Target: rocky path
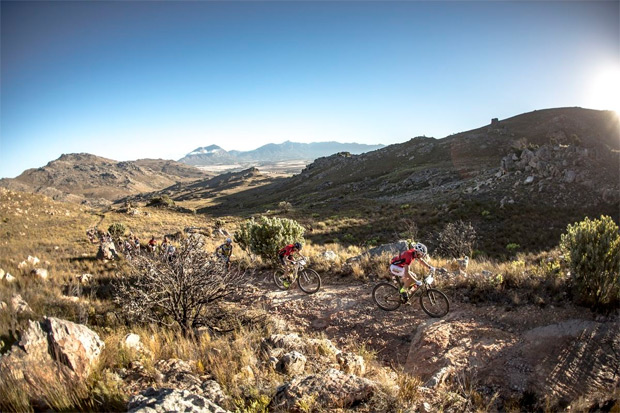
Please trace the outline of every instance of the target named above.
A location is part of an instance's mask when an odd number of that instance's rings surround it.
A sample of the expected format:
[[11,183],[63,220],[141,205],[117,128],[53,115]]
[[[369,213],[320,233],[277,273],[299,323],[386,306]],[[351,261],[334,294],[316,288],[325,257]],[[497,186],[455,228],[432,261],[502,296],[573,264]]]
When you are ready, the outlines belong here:
[[[559,307],[548,306],[543,308],[532,305],[510,308],[491,304],[478,306],[462,302],[449,294],[451,309],[448,315],[440,319],[431,318],[423,312],[417,300],[392,312],[383,311],[372,301],[371,292],[375,283],[325,276],[320,291],[312,295],[304,294],[297,286],[288,291],[278,291],[268,273],[256,276],[243,300],[252,305],[259,305],[287,322],[293,330],[322,333],[340,347],[355,350],[363,347],[376,353],[377,359],[396,368],[402,368],[431,381],[441,380],[442,375],[457,372],[483,376],[482,382],[492,392],[501,389],[519,393],[531,389],[549,389],[556,395],[574,397],[589,388],[614,387],[619,381],[620,328],[617,317],[602,317],[583,308],[570,305]],[[597,366],[594,370],[584,365]],[[574,378],[580,378],[578,386]]]
[[403,305],[397,311],[387,312],[379,309],[372,300],[371,294],[374,283],[364,283],[352,280],[346,282],[325,279],[321,288],[317,293],[309,295],[301,291],[296,285],[288,291],[279,291],[270,278],[267,274],[258,278],[258,282],[253,285],[252,292],[244,298],[249,302],[258,303],[271,313],[278,316],[287,322],[292,329],[302,331],[322,332],[331,340],[340,345],[359,347],[363,345],[368,349],[376,352],[378,358],[390,363],[405,364],[412,335],[421,321],[429,318],[415,301],[412,305]]

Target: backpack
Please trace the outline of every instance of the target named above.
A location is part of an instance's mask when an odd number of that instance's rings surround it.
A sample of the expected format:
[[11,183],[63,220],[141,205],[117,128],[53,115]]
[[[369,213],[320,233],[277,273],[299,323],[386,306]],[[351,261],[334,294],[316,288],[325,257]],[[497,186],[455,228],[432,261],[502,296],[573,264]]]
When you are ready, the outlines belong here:
[[406,262],[405,258],[401,258],[400,255],[398,256],[396,256],[391,259],[390,264],[394,265],[398,265],[402,264]]

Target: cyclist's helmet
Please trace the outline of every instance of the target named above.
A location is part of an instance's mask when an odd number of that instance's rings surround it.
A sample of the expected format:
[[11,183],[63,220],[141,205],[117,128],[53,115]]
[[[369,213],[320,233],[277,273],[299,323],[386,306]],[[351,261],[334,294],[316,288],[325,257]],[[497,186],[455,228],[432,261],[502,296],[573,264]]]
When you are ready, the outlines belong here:
[[424,244],[420,243],[418,243],[413,246],[413,250],[417,252],[419,256],[424,257],[427,255],[427,248]]
[[226,238],[226,242],[227,244],[231,244],[232,243],[232,239],[230,238]]
[[297,242],[294,243],[294,248],[298,250],[301,250],[302,246],[301,243]]

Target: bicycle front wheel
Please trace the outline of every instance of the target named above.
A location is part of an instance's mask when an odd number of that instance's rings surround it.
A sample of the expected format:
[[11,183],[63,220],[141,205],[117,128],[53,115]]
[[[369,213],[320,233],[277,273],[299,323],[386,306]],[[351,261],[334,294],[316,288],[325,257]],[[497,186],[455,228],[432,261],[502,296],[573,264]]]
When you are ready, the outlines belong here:
[[386,311],[393,311],[399,308],[401,304],[401,299],[400,295],[399,290],[396,286],[390,283],[386,282],[381,282],[375,286],[372,292],[372,297],[375,303],[382,309]]
[[290,287],[290,283],[289,278],[282,269],[276,269],[273,274],[273,278],[274,282],[279,289],[284,290],[288,290]]
[[321,285],[321,279],[318,273],[311,269],[306,269],[301,271],[298,277],[297,281],[299,286],[301,290],[308,294],[312,294],[316,292],[320,289]]
[[436,289],[430,288],[420,294],[420,303],[423,310],[431,317],[437,318],[445,316],[449,311],[449,302],[447,296],[442,292]]

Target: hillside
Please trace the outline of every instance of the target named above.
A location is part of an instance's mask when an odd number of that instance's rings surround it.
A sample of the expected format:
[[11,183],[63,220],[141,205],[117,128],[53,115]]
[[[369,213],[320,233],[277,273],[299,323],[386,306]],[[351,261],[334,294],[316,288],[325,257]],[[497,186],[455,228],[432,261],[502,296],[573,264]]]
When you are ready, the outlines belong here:
[[77,202],[85,201],[97,205],[105,205],[116,199],[134,194],[159,190],[179,182],[191,181],[208,175],[197,169],[174,161],[157,159],[147,159],[121,162],[89,154],[65,154],[41,168],[27,170],[14,179],[0,179],[0,185],[11,189],[44,194],[56,200],[65,200]]
[[193,207],[197,206],[202,207],[206,204],[218,205],[220,198],[236,193],[243,192],[252,188],[257,188],[272,183],[276,178],[262,174],[257,168],[249,168],[239,172],[229,172],[213,177],[186,182],[178,183],[164,189],[152,192],[147,192],[122,198],[116,201],[119,203],[129,202],[133,204],[138,203],[148,203],[151,199],[164,196],[169,197],[175,201],[182,203],[185,207]]
[[346,151],[353,153],[362,153],[382,148],[384,145],[369,145],[353,143],[325,142],[301,143],[287,141],[280,144],[268,144],[249,151],[227,151],[216,145],[197,148],[178,161],[193,166],[236,164],[259,165],[267,163],[296,160],[312,160],[339,152]]
[[[81,205],[58,202],[42,195],[16,192],[0,188],[0,409],[4,411],[127,411],[138,407],[145,411],[234,411],[303,411],[296,406],[310,406],[309,411],[369,412],[558,411],[617,411],[620,333],[618,313],[598,314],[574,302],[565,261],[554,252],[533,256],[523,254],[501,263],[472,259],[466,275],[440,273],[433,284],[448,295],[450,303],[449,314],[433,319],[423,312],[417,297],[394,311],[382,311],[371,298],[371,292],[383,274],[369,267],[357,268],[363,276],[347,270],[344,263],[360,250],[339,245],[304,244],[304,253],[323,280],[319,291],[308,296],[296,286],[284,292],[273,284],[272,269],[236,246],[234,271],[243,270],[241,281],[225,299],[207,304],[208,325],[192,328],[192,335],[183,335],[165,316],[142,321],[132,317],[127,309],[133,303],[116,300],[122,280],[131,279],[132,266],[146,258],[158,272],[161,255],[122,252],[119,260],[108,261],[95,258],[99,241],[90,242],[85,230],[97,225],[102,231],[120,222],[145,245],[152,235],[160,242],[166,233],[181,250],[189,239],[197,240],[208,255],[238,226],[238,217],[227,216],[225,220],[146,206],[137,213],[112,208],[103,212]],[[187,277],[169,277],[169,271],[186,272],[189,259],[185,256],[165,260],[163,276],[169,290],[185,289]],[[210,184],[224,187],[244,176],[230,175]],[[448,260],[432,257],[434,266],[447,267]],[[245,178],[257,178],[257,171],[250,170]],[[167,294],[163,294],[157,302],[165,302]]]
[[[595,216],[606,213],[618,220],[620,196],[618,118],[614,113],[576,108],[561,108],[531,112],[500,121],[494,121],[489,125],[442,139],[419,137],[406,142],[361,155],[342,153],[318,159],[296,176],[222,198],[220,205],[203,208],[200,212],[217,213],[221,209],[243,209],[251,214],[273,208],[281,201],[291,202],[298,212],[298,219],[305,220],[310,213],[326,218],[334,215],[355,220],[355,225],[331,226],[335,233],[319,235],[346,237],[353,242],[364,242],[368,240],[386,241],[402,230],[402,218],[413,220],[421,231],[419,235],[428,239],[446,223],[459,219],[471,221],[482,236],[481,246],[484,251],[495,254],[502,253],[506,245],[520,239],[520,247],[529,250],[544,248],[556,243],[560,232],[570,223],[585,216]],[[539,233],[540,228],[548,228],[544,235]]]

